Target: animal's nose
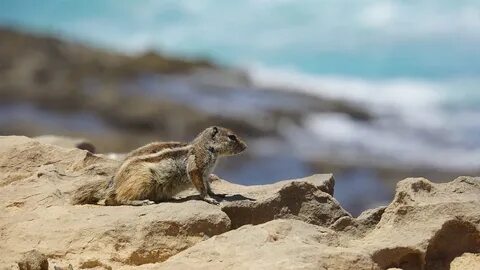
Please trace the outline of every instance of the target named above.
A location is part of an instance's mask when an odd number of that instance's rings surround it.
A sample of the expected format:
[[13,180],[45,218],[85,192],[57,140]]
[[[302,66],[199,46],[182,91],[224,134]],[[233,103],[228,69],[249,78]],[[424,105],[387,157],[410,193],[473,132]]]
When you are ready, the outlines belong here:
[[244,143],[241,144],[242,151],[246,150],[248,148],[246,144]]

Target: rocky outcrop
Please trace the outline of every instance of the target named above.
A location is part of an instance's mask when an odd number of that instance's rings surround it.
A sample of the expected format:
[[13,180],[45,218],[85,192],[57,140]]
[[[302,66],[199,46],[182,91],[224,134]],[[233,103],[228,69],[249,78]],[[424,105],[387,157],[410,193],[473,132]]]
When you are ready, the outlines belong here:
[[157,269],[295,269],[373,269],[376,265],[367,254],[340,246],[339,235],[333,230],[295,220],[275,220],[257,226],[247,225],[203,242],[169,259]]
[[[251,268],[264,269],[385,269],[389,268],[410,269],[450,269],[450,265],[455,265],[476,260],[475,255],[462,256],[465,252],[480,253],[480,178],[461,177],[451,182],[439,185],[422,178],[404,180],[398,183],[395,199],[389,206],[366,212],[355,219],[348,217],[339,220],[329,229],[291,220],[278,220],[255,226],[245,226],[205,241],[171,258],[161,265],[161,269],[195,268],[200,269],[220,268],[239,269]],[[355,230],[363,225],[365,230]],[[340,223],[347,224],[340,227]]]
[[232,184],[226,181],[214,182],[213,188],[221,193],[235,194],[226,198],[225,202],[221,204],[223,210],[231,219],[233,228],[237,228],[246,224],[260,224],[275,219],[297,219],[316,225],[329,226],[342,217],[350,217],[349,213],[345,211],[333,197],[334,178],[330,173],[329,175],[316,175],[302,179],[282,181],[271,185],[253,186],[244,186]]
[[0,269],[53,269],[322,269],[458,269],[465,269],[478,264],[480,249],[480,178],[460,177],[448,183],[436,184],[422,178],[409,178],[398,183],[393,201],[387,206],[365,211],[355,218],[345,211],[333,197],[334,181],[332,175],[319,175],[260,186],[241,186],[222,180],[213,181],[212,186],[216,192],[228,194],[218,207],[200,201],[187,192],[179,197],[178,201],[138,207],[131,206],[71,205],[69,199],[73,190],[84,182],[111,178],[119,162],[77,148],[61,147],[20,136],[0,137],[0,262]]
[[372,232],[355,244],[372,251],[377,263],[381,266],[394,266],[411,265],[410,269],[421,267],[428,269],[448,269],[452,260],[466,252],[480,253],[480,178],[460,177],[451,182],[442,184],[435,184],[423,178],[413,178],[404,180],[398,183],[394,200],[385,210],[380,221]]
[[[100,158],[87,151],[60,147],[19,136],[11,136],[7,137],[0,137],[0,168],[2,176],[0,179],[0,186],[5,186],[18,180],[22,180],[19,186],[15,186],[15,191],[28,193],[34,191],[41,192],[53,187],[62,187],[65,182],[54,183],[53,178],[70,179],[68,184],[84,181],[88,179],[103,178],[108,175],[112,175],[119,162]],[[51,185],[46,185],[45,181]]]

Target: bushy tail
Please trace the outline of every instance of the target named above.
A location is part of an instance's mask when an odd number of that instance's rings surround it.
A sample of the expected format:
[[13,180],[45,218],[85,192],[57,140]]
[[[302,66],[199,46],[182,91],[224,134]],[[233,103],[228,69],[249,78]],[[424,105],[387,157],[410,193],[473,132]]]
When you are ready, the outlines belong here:
[[102,180],[93,181],[81,186],[73,192],[71,199],[71,203],[74,205],[83,204],[95,204],[99,201],[105,198],[109,188],[111,185],[112,180],[104,179],[100,179]]

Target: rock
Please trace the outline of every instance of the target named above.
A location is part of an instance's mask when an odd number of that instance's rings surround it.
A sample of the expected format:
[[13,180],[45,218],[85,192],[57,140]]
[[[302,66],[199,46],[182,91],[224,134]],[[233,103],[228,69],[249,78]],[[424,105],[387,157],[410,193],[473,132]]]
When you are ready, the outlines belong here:
[[226,198],[222,203],[222,209],[231,219],[233,228],[237,228],[246,224],[260,224],[275,219],[285,218],[302,220],[311,224],[328,226],[340,218],[350,216],[339,204],[332,196],[334,187],[334,180],[332,174],[326,175],[316,175],[301,179],[281,181],[270,185],[254,186],[243,186],[230,183],[226,181],[217,181],[213,182],[213,189],[217,192],[229,194],[234,194]]
[[31,250],[33,251],[26,252],[23,256],[23,257],[18,263],[19,270],[48,270],[48,266],[49,266],[47,258],[44,254],[41,253],[36,250]]
[[409,178],[398,183],[393,201],[387,206],[369,210],[354,218],[341,207],[333,197],[334,181],[332,175],[316,175],[301,179],[282,181],[271,185],[249,186],[236,185],[224,180],[212,181],[214,192],[229,194],[218,206],[180,196],[179,201],[139,207],[88,205],[74,206],[69,204],[70,194],[76,187],[89,181],[110,179],[120,162],[84,150],[60,147],[19,136],[0,137],[0,251],[0,269],[43,267],[46,263],[60,270],[71,264],[74,269],[269,269],[422,269],[429,270],[464,269],[477,263],[480,250],[480,178],[460,177],[448,183],[436,184],[422,178]]
[[208,237],[228,231],[230,227],[230,222],[227,216],[216,207],[200,201],[191,201],[183,203],[168,203],[142,207],[121,206],[117,207],[91,206],[54,206],[8,216],[9,223],[14,223],[15,227],[1,222],[2,228],[5,234],[3,243],[6,247],[6,253],[14,254],[29,246],[34,246],[43,252],[54,257],[61,262],[69,262],[75,265],[101,265],[114,268],[120,265],[140,265],[148,263],[160,262]]
[[[0,179],[0,186],[4,186],[13,182],[20,180],[25,180],[24,182],[34,182],[39,178],[52,176],[63,177],[72,181],[82,181],[89,177],[104,177],[112,174],[119,162],[101,158],[87,151],[76,149],[69,149],[43,143],[21,136],[0,136],[0,173],[3,175]],[[34,185],[29,183],[25,188],[32,192]],[[41,189],[45,182],[40,181],[38,187]]]
[[450,270],[476,270],[480,269],[480,254],[465,253],[465,254],[454,259],[450,265]]
[[[210,239],[194,246],[174,256],[152,269],[208,269],[212,268],[247,269],[387,269],[448,269],[451,262],[466,252],[478,253],[480,249],[480,178],[462,177],[446,184],[435,184],[421,178],[404,180],[398,183],[394,201],[388,207],[382,207],[364,212],[356,219],[348,216],[338,219],[331,229],[294,220],[277,220],[254,226],[248,225]],[[362,226],[368,230],[361,230]]]
[[377,269],[373,261],[365,253],[349,250],[341,246],[338,237],[335,232],[329,229],[296,220],[274,220],[258,226],[247,225],[233,231],[214,237],[180,253],[172,257],[162,264],[150,269],[366,269]]
[[352,241],[352,246],[367,250],[378,265],[383,268],[388,267],[398,267],[404,269],[448,269],[451,261],[465,252],[480,252],[480,178],[461,177],[451,182],[442,184],[436,184],[422,178],[412,178],[400,181],[397,185],[394,201],[386,208],[377,226],[363,238]]
[[43,143],[54,145],[66,148],[76,148],[89,151],[89,152],[94,153],[95,153],[95,147],[92,143],[87,140],[80,138],[76,138],[61,136],[49,135],[45,135],[43,136],[39,136],[34,138],[34,139]]
[[387,206],[382,206],[374,209],[368,209],[363,212],[356,218],[349,216],[342,217],[335,221],[336,222],[329,227],[338,231],[347,232],[359,236],[364,235],[375,227],[381,219],[382,216]]
[[372,209],[368,209],[361,213],[356,219],[359,223],[366,224],[364,225],[374,226],[380,221],[383,214],[386,208],[386,206],[382,206]]

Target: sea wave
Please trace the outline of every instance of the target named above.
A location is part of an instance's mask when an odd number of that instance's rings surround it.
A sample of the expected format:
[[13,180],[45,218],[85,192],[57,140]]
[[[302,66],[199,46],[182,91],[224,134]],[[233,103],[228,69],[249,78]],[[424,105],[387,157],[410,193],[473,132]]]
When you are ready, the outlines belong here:
[[324,97],[346,100],[351,101],[365,105],[373,105],[381,107],[387,107],[390,109],[417,108],[429,108],[437,106],[442,102],[441,90],[441,86],[437,83],[418,80],[400,79],[376,80],[368,80],[355,77],[337,76],[325,76],[301,73],[292,69],[278,68],[269,68],[258,65],[254,65],[247,68],[251,80],[258,86],[272,88],[288,90],[302,91],[306,93],[320,95]]
[[[408,167],[441,168],[447,170],[472,171],[480,169],[480,131],[480,107],[462,105],[468,100],[473,103],[480,104],[480,94],[471,90],[480,88],[480,82],[473,79],[461,79],[438,81],[407,79],[369,80],[357,78],[310,75],[286,69],[271,69],[256,65],[248,69],[252,83],[262,88],[276,89],[282,91],[298,91],[326,98],[339,99],[358,104],[375,114],[376,119],[370,123],[359,122],[340,114],[317,114],[308,116],[304,121],[305,131],[304,138],[298,143],[299,133],[290,133],[291,142],[297,144],[299,152],[312,158],[324,155],[353,163],[388,164],[404,165]],[[319,142],[312,147],[313,140]]]

